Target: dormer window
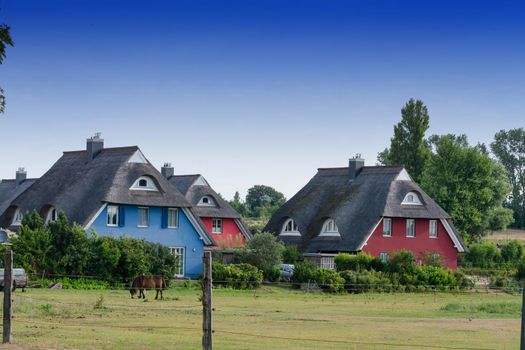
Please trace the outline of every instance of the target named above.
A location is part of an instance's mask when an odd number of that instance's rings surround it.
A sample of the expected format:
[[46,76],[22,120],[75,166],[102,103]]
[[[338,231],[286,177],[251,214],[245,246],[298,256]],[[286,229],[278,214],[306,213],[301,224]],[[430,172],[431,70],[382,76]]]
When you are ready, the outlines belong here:
[[12,224],[18,226],[22,224],[23,216],[23,214],[20,209],[16,209],[16,210]]
[[140,176],[134,183],[130,189],[133,190],[155,191],[158,191],[157,187],[154,182],[152,178],[145,176]]
[[293,219],[289,218],[290,219],[287,219],[283,225],[280,235],[287,236],[300,236],[300,234],[297,223]]
[[406,205],[422,205],[422,203],[420,199],[418,194],[415,192],[408,192],[405,196],[401,204]]
[[56,221],[58,216],[57,211],[56,209],[52,207],[52,208],[49,209],[46,219],[46,223],[53,222],[55,222]]
[[338,228],[334,219],[327,219],[324,223],[321,231],[320,236],[340,236],[338,229]]
[[198,203],[199,206],[216,206],[215,201],[211,196],[203,196]]

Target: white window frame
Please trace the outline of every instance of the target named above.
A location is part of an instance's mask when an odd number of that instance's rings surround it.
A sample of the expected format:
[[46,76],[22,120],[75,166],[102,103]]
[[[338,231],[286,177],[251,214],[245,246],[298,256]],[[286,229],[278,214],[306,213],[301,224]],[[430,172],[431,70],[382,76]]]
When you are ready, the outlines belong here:
[[[222,234],[223,232],[223,220],[220,218],[212,218],[212,233],[218,234]],[[217,222],[220,225],[216,225]]]
[[184,277],[185,273],[185,247],[169,247],[171,254],[180,257],[179,262],[179,266],[177,266],[178,271],[176,271],[174,276],[177,277]]
[[[177,228],[178,226],[178,208],[168,208],[167,211],[167,228]],[[171,215],[174,215],[175,221],[175,225],[170,225],[170,219]]]
[[[108,205],[107,208],[106,213],[107,211],[106,225],[109,227],[118,227],[119,223],[119,206],[115,205]],[[110,209],[113,210],[114,208],[115,212],[115,219],[116,223],[114,224],[109,222],[112,222],[112,220],[110,220]],[[113,216],[112,214],[111,218]]]
[[[415,219],[406,219],[406,237],[409,238],[415,238],[416,234],[416,224]],[[409,228],[411,227],[412,228],[411,232],[409,232]],[[412,225],[409,224],[412,223]]]
[[405,196],[401,204],[404,205],[422,205],[422,203],[419,196],[416,192],[408,192]]
[[[158,193],[158,189],[153,180],[153,179],[147,176],[140,176],[133,184],[130,189],[131,190],[154,191]],[[146,181],[146,186],[141,186],[139,185],[141,181]]]
[[12,225],[15,226],[19,226],[23,223],[22,222],[24,216],[20,208],[17,208],[14,215]]
[[301,235],[297,224],[294,219],[290,218],[288,218],[284,223],[282,227],[280,235],[285,236],[299,236]]
[[429,220],[429,238],[438,238],[438,224],[437,220]]
[[[392,219],[390,218],[383,218],[383,237],[392,237]],[[388,228],[388,230],[385,229]],[[388,222],[388,226],[387,224]]]
[[46,216],[46,224],[51,222],[55,222],[56,221],[58,217],[58,213],[56,209],[53,207],[51,207],[48,212]]
[[[199,201],[197,205],[199,206],[203,206],[214,207],[216,206],[214,198],[208,195],[204,195]],[[206,198],[207,202],[204,201]]]
[[[144,228],[149,227],[150,219],[149,207],[137,207],[137,227]],[[141,225],[140,221],[141,217],[140,216],[140,212],[141,210],[145,210],[146,212],[146,221],[147,219],[146,225]]]
[[335,221],[335,219],[330,218],[324,221],[321,231],[320,236],[340,236],[337,225]]
[[379,258],[382,262],[387,263],[389,259],[389,253],[385,252],[380,252],[379,257]]
[[331,255],[323,255],[320,257],[319,266],[321,268],[335,270],[335,256]]

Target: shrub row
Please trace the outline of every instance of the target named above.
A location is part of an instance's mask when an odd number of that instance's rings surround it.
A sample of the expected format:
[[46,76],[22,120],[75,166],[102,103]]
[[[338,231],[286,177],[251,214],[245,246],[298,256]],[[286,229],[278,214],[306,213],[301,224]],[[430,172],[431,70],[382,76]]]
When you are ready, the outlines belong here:
[[249,289],[258,287],[262,283],[263,277],[263,272],[256,267],[248,264],[228,264],[228,265],[217,263],[212,263],[212,277],[214,285],[219,286],[228,287],[236,289]]
[[57,220],[46,225],[38,213],[34,211],[25,216],[17,236],[11,240],[12,248],[16,253],[13,258],[15,266],[23,267],[28,273],[32,273],[49,278],[74,277],[90,277],[112,283],[127,283],[141,273],[162,275],[169,278],[175,274],[177,259],[165,246],[140,240],[128,238],[100,237],[93,231],[88,234],[80,225],[69,223],[63,212],[59,213]]

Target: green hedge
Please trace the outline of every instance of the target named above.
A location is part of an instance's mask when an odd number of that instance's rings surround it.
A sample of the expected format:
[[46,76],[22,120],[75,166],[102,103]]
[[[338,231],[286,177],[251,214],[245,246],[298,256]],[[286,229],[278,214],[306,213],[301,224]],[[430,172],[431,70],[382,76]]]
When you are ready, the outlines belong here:
[[250,289],[258,287],[262,283],[263,277],[263,272],[256,267],[248,264],[228,264],[212,263],[212,277],[214,285],[219,286],[228,287],[236,289]]

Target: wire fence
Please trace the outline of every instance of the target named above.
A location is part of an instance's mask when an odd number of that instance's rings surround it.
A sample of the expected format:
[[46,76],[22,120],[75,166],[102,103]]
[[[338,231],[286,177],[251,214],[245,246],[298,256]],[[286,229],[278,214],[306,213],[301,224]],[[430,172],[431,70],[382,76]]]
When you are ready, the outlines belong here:
[[[199,318],[202,312],[200,280],[172,280],[171,287],[167,289],[172,293],[166,298],[169,303],[140,303],[130,304],[128,295],[121,292],[130,290],[130,283],[120,280],[106,289],[93,291],[92,296],[105,296],[109,299],[100,304],[100,309],[121,311],[131,316],[147,310],[148,315],[152,313],[169,313],[173,318],[190,314],[197,323],[192,325],[140,323],[124,323],[107,322],[102,319],[84,321],[80,319],[63,318],[58,315],[51,315],[39,320],[15,312],[15,321],[45,329],[76,329],[81,332],[87,327],[101,331],[109,329],[138,331],[146,329],[154,333],[172,330],[180,335],[184,334],[189,337],[201,337],[202,329],[199,323]],[[214,337],[219,340],[234,337],[240,342],[261,339],[290,342],[292,347],[306,343],[317,344],[319,348],[334,346],[344,348],[359,347],[440,349],[476,349],[483,350],[494,349],[494,347],[456,345],[452,344],[429,344],[412,340],[403,342],[393,340],[387,341],[357,340],[330,335],[326,338],[290,335],[286,336],[251,330],[227,327],[216,323],[213,328]],[[34,289],[44,289],[39,281],[46,281],[48,277],[57,278],[96,280],[96,276],[78,275],[51,275],[29,274],[30,283],[26,293],[15,293],[15,308],[23,304],[27,308],[35,307],[39,310],[44,310],[49,305],[83,313],[87,310],[96,309],[97,300],[62,300],[60,296],[69,293],[64,290],[59,293],[57,297],[49,293],[44,294],[34,293]],[[507,288],[487,285],[465,288],[447,287],[428,284],[414,286],[422,289],[400,290],[399,284],[355,284],[336,284],[348,291],[369,292],[374,295],[378,292],[395,294],[426,293],[439,297],[441,295],[472,295],[485,294],[515,296],[524,291],[520,287],[511,293]],[[254,296],[260,293],[265,293],[264,287],[274,287],[292,290],[306,294],[321,291],[323,287],[329,287],[335,284],[300,283],[290,281],[280,282],[263,282],[263,288],[253,290]],[[215,308],[213,317],[235,317],[235,313],[242,313],[246,311],[220,308]],[[215,291],[227,291],[236,289],[222,286],[226,284],[235,285],[234,281],[214,280]],[[178,300],[176,296],[178,291],[186,291],[184,300]],[[428,318],[422,317],[417,319],[433,322],[439,318],[434,317]],[[253,317],[258,317],[257,311],[252,310]],[[340,299],[352,297],[347,294]],[[116,299],[124,297],[122,303]],[[393,319],[403,319],[393,315]],[[157,288],[144,288],[149,291]],[[285,309],[284,313],[291,313]],[[414,316],[407,319],[416,319]]]

